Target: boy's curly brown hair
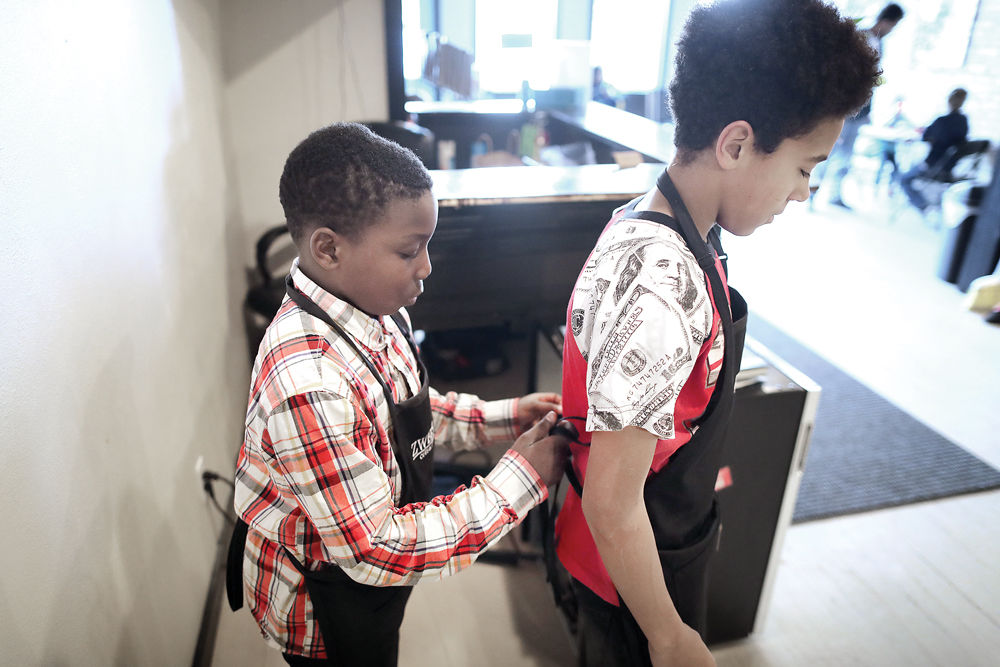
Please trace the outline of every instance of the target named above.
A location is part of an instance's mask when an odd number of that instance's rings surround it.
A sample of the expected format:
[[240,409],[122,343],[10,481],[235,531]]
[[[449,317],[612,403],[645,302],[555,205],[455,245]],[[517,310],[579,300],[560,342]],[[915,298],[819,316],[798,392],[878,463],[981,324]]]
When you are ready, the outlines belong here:
[[674,143],[682,160],[713,144],[725,125],[743,119],[753,127],[757,150],[772,153],[784,139],[803,136],[824,119],[849,116],[866,103],[880,76],[878,57],[852,19],[842,17],[834,7],[819,0],[724,0],[692,9],[679,42],[674,75],[668,92],[675,125]]

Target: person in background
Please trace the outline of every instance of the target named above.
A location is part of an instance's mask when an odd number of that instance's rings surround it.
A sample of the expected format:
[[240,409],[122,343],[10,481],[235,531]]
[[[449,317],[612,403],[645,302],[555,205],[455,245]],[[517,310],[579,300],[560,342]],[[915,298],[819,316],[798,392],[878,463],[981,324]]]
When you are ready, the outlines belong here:
[[[431,270],[427,247],[438,222],[430,175],[415,154],[357,124],[341,123],[313,132],[289,154],[280,181],[280,199],[298,254],[286,280],[287,296],[264,335],[253,368],[244,442],[237,461],[234,504],[239,520],[231,545],[227,583],[231,606],[238,609],[244,591],[264,637],[292,665],[396,665],[400,624],[413,583],[457,574],[518,524],[562,475],[566,439],[548,434],[561,407],[559,394],[530,394],[520,399],[486,402],[468,394],[440,394],[431,388],[411,334],[406,308],[416,301]],[[491,472],[445,495],[431,497],[434,445],[467,448],[516,439]]]
[[782,212],[789,202],[808,199],[810,172],[829,155],[847,117],[867,102],[879,76],[878,59],[855,24],[822,0],[729,0],[694,7],[679,42],[674,77],[669,88],[676,155],[651,191],[615,211],[580,273],[570,297],[563,353],[563,418],[579,425],[580,436],[571,446],[571,485],[555,526],[556,554],[570,575],[577,605],[580,665],[607,667],[641,665],[696,667],[715,664],[701,634],[706,631],[708,566],[721,532],[714,498],[746,324],[746,302],[728,285],[718,229],[747,236]]
[[911,204],[923,213],[928,206],[928,202],[920,190],[915,187],[914,181],[926,175],[933,170],[940,176],[946,177],[954,165],[943,161],[947,160],[946,155],[950,148],[959,146],[966,141],[968,132],[968,119],[960,110],[967,98],[967,91],[960,87],[951,92],[948,98],[949,112],[935,119],[923,133],[922,140],[931,144],[925,160],[912,168],[900,178],[900,185]]
[[618,96],[612,87],[603,79],[603,69],[599,66],[593,67],[593,80],[592,97],[593,101],[612,106],[616,106],[618,101]]
[[[876,143],[878,147],[880,158],[880,164],[874,181],[877,187],[882,181],[884,175],[888,170],[889,193],[892,194],[893,184],[897,182],[899,177],[896,151],[897,145],[896,141],[885,139],[877,139]],[[897,97],[894,101],[894,111],[892,116],[885,122],[884,126],[908,134],[912,132],[914,137],[916,136],[916,129],[914,125],[906,116],[903,109],[904,101],[903,97]]]
[[[829,158],[827,165],[821,170],[820,179],[826,177],[830,180],[826,188],[830,192],[829,203],[849,210],[850,206],[842,199],[842,181],[850,169],[855,143],[861,127],[871,122],[871,99],[855,115],[846,119],[843,130]],[[905,14],[901,6],[895,3],[889,3],[880,11],[873,26],[863,32],[869,45],[881,60],[882,50],[882,41],[896,26]]]

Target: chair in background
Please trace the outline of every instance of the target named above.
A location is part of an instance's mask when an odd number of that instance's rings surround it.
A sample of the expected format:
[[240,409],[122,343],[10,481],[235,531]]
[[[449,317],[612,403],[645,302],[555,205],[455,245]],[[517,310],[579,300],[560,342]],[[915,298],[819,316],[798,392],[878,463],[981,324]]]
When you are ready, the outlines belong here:
[[250,286],[247,291],[244,303],[244,316],[250,362],[253,363],[264,332],[280,306],[285,294],[284,280],[297,253],[286,225],[282,224],[269,228],[258,240],[256,246],[256,266],[250,277]]
[[437,169],[436,145],[434,134],[428,129],[410,121],[373,121],[362,123],[376,134],[399,144],[413,151],[422,162],[427,169]]
[[942,157],[915,180],[917,187],[922,191],[931,209],[939,213],[944,193],[955,183],[978,180],[984,159],[990,149],[990,142],[986,140],[972,140],[948,149]]

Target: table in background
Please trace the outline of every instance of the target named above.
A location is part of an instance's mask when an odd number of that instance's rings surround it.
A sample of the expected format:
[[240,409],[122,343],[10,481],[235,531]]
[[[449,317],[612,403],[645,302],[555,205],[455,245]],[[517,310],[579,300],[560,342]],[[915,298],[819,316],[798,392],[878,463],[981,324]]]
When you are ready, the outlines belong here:
[[[878,147],[878,155],[874,156],[881,160],[882,156],[882,144],[892,144],[899,174],[904,173],[926,157],[928,147],[922,143],[922,133],[914,128],[885,126],[868,124],[860,127],[859,135],[875,142]],[[882,168],[881,161],[877,167],[880,172]]]

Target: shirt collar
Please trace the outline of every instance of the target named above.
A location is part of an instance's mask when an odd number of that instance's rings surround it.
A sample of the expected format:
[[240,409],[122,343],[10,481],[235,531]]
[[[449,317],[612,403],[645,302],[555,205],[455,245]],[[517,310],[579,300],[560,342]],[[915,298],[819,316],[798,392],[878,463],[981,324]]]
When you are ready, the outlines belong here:
[[293,283],[303,294],[311,300],[348,334],[370,350],[377,352],[385,348],[389,340],[389,332],[386,328],[382,317],[375,318],[365,313],[348,302],[327,291],[307,276],[299,267],[299,258],[293,261],[290,271]]

